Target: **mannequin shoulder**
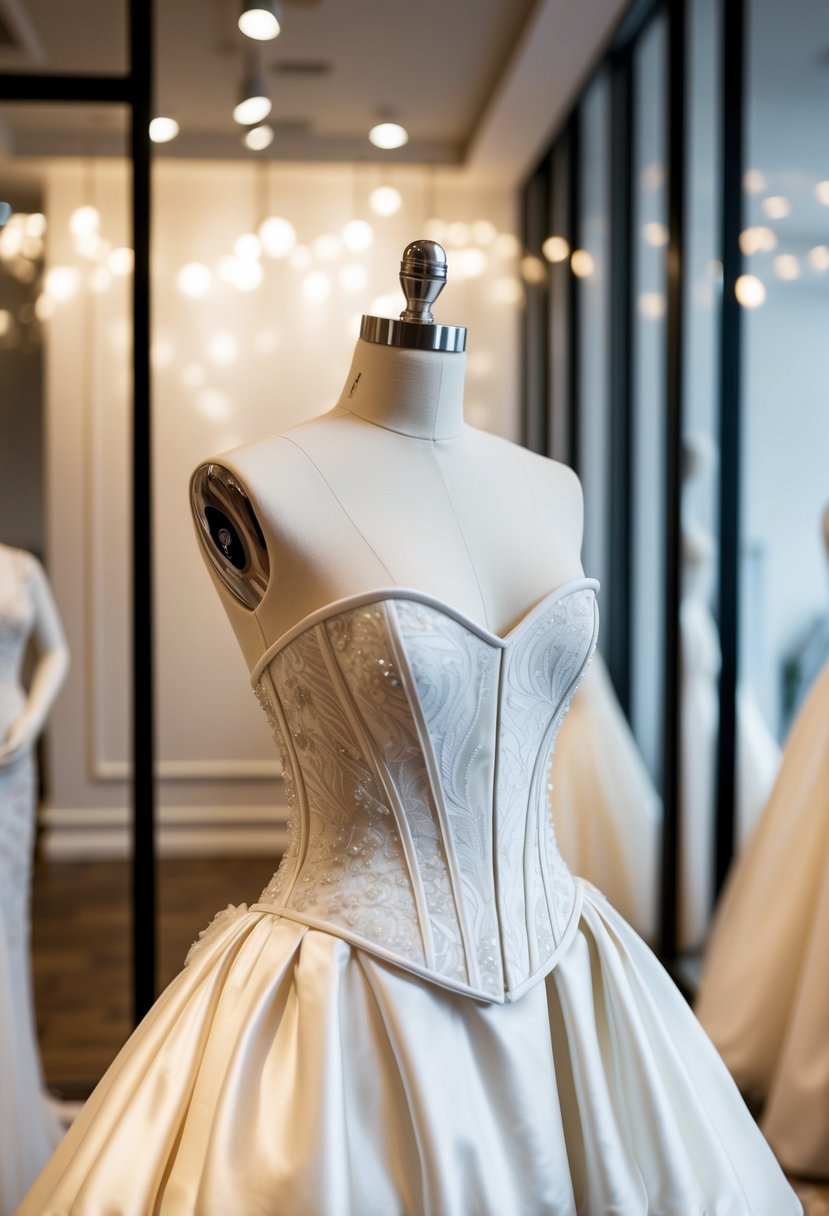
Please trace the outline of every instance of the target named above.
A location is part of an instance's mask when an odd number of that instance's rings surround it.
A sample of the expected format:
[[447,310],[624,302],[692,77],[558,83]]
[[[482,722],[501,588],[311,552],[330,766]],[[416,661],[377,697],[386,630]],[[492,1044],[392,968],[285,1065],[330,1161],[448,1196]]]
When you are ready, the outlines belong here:
[[554,459],[538,454],[511,441],[484,431],[476,431],[476,441],[494,452],[499,452],[504,458],[518,461],[539,503],[563,509],[580,520],[583,513],[583,495],[580,480],[571,467]]

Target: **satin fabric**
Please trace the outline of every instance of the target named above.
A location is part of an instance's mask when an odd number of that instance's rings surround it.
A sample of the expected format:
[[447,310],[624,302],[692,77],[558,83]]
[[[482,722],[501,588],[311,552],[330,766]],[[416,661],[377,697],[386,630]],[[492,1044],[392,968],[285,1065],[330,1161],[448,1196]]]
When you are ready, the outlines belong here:
[[657,914],[657,862],[661,830],[662,806],[617,699],[604,662],[597,652],[560,730],[550,770],[550,801],[559,849],[570,869],[596,885],[634,929],[647,940],[654,939]]
[[793,1172],[829,1178],[829,664],[814,685],[789,735],[778,779],[752,840],[734,867],[719,906],[704,964],[696,1011],[742,1089],[765,1103],[762,1125],[783,1163]]
[[487,1004],[424,982],[328,934],[261,912],[230,908],[207,931],[189,962],[120,1053],[18,1212],[23,1216],[377,1216],[759,1216],[786,1216],[802,1211],[715,1052],[654,956],[597,892],[586,886],[580,930],[551,976],[511,1005]]

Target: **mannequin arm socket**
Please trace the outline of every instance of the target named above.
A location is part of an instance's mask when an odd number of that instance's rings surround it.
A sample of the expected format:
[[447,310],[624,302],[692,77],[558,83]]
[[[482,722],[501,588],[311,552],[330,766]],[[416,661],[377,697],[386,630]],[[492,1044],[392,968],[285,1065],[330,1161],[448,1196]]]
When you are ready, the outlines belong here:
[[20,715],[10,724],[5,737],[0,743],[0,767],[10,764],[33,745],[43,728],[49,713],[66,675],[69,664],[69,654],[61,621],[50,587],[40,564],[33,560],[30,578],[30,588],[35,606],[34,635],[38,652],[38,659],[31,681],[25,706]]

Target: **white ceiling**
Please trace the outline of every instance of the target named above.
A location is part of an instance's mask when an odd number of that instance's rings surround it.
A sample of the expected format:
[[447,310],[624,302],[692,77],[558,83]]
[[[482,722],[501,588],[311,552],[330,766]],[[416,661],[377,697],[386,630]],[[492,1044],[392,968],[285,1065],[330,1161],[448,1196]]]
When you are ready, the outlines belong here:
[[[481,169],[516,180],[548,132],[629,0],[371,0],[285,0],[282,36],[260,46],[266,75],[271,84],[277,139],[265,155],[282,159],[396,161],[461,165],[471,158]],[[156,0],[156,110],[177,117],[182,135],[159,154],[208,157],[253,156],[241,146],[240,131],[231,116],[242,71],[243,52],[253,45],[237,31],[238,0]],[[0,20],[23,31],[23,49],[0,51],[0,69],[66,72],[123,72],[126,67],[126,5],[119,0],[0,0]],[[117,154],[123,150],[126,116],[113,107],[2,106],[7,150],[22,155]],[[367,141],[368,128],[387,111],[410,130],[410,144],[397,152],[377,152]]]

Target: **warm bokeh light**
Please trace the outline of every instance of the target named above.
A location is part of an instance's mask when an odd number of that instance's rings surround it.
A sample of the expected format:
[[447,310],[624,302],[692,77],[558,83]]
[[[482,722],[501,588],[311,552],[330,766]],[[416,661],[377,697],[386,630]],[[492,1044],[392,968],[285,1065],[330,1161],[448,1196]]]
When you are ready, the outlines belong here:
[[281,216],[270,216],[263,221],[259,227],[258,233],[263,249],[268,256],[276,258],[286,257],[296,245],[296,233],[292,224]]
[[789,200],[782,196],[770,196],[763,200],[762,205],[763,209],[768,217],[772,219],[782,219],[790,215],[791,207]]
[[490,298],[495,304],[512,305],[518,305],[523,300],[523,290],[520,281],[512,277],[503,277],[495,281],[491,286],[489,293]]
[[744,308],[755,308],[761,306],[766,298],[766,288],[760,279],[753,275],[743,275],[738,277],[735,284],[735,294],[738,301]]
[[304,245],[298,245],[291,253],[289,259],[289,263],[293,270],[302,271],[307,269],[313,264],[313,256],[310,249]]
[[98,232],[100,225],[100,214],[97,208],[90,205],[84,205],[74,210],[69,219],[69,228],[71,233],[77,237],[89,236]]
[[38,212],[27,215],[24,226],[26,235],[32,237],[42,237],[45,235],[47,224],[45,215]]
[[569,242],[563,237],[556,235],[551,235],[542,243],[542,253],[547,260],[552,263],[559,263],[567,259],[570,253],[570,249]]
[[825,245],[819,245],[814,247],[809,251],[808,260],[811,268],[820,273],[824,272],[829,269],[829,246]]
[[539,258],[533,255],[527,255],[521,259],[520,268],[522,277],[526,283],[537,284],[543,283],[546,279],[547,272],[543,261]]
[[221,366],[228,366],[237,361],[239,354],[239,348],[237,338],[229,331],[219,331],[211,336],[206,345],[207,357],[215,364]]
[[379,216],[388,217],[397,213],[402,205],[402,196],[396,188],[387,185],[374,188],[369,197],[369,205],[372,211]]
[[764,226],[753,226],[742,231],[739,238],[740,248],[747,257],[760,252],[771,252],[777,247],[778,241],[777,235],[771,228]]
[[666,310],[666,302],[664,294],[659,292],[644,292],[639,297],[639,312],[644,318],[655,320],[664,317]]
[[236,240],[234,244],[234,251],[237,258],[247,261],[257,261],[261,255],[262,249],[262,245],[259,236],[250,232],[241,234]]
[[764,174],[760,171],[756,169],[748,169],[743,176],[743,187],[746,192],[753,194],[759,194],[763,192],[767,189],[767,180]]
[[385,150],[397,149],[408,143],[408,133],[402,125],[392,122],[383,122],[371,128],[368,138],[375,147]]
[[149,127],[149,136],[151,141],[158,144],[170,142],[178,136],[180,128],[178,122],[171,117],[165,116],[159,116],[151,120]]
[[355,219],[345,224],[341,234],[343,243],[350,252],[356,253],[363,252],[369,249],[373,243],[374,237],[373,229],[369,223],[363,220]]
[[594,271],[595,265],[593,256],[587,251],[582,249],[576,249],[571,256],[571,267],[572,271],[577,277],[582,278],[590,277]]
[[186,264],[180,268],[176,277],[176,285],[180,293],[189,298],[197,299],[206,296],[210,288],[212,275],[208,267],[201,263],[194,262]]
[[54,302],[65,302],[74,296],[80,284],[80,274],[74,267],[62,266],[54,266],[47,271],[44,282],[44,290]]
[[227,395],[213,388],[205,388],[197,396],[197,406],[203,416],[211,421],[228,421],[233,415],[233,404]]
[[462,248],[468,245],[470,241],[471,234],[469,225],[462,221],[454,221],[449,223],[446,229],[445,240],[447,245],[451,248]]
[[327,299],[331,292],[331,280],[325,272],[319,270],[309,273],[302,282],[303,295],[312,303],[319,303]]
[[645,241],[653,247],[662,247],[668,244],[669,237],[669,233],[666,225],[658,221],[652,221],[645,224],[643,230]]
[[239,290],[247,292],[255,290],[261,283],[263,279],[263,270],[258,261],[231,256],[226,256],[220,260],[217,269],[217,273],[222,280]]
[[460,251],[453,255],[450,266],[450,274],[453,270],[461,281],[480,277],[485,272],[487,265],[487,259],[485,253],[479,248],[471,247]]
[[123,246],[115,249],[110,253],[107,262],[109,268],[113,275],[120,276],[128,275],[133,271],[134,259],[133,249]]
[[501,258],[508,259],[516,258],[520,255],[521,247],[520,241],[516,235],[512,233],[499,233],[493,242],[492,248],[494,253]]
[[774,271],[778,278],[785,281],[791,281],[800,277],[800,264],[798,258],[791,254],[782,254],[774,258],[773,265]]
[[820,203],[829,207],[829,180],[822,180],[817,183],[814,188],[815,196]]
[[0,309],[0,337],[5,336],[11,331],[13,320],[11,313],[5,309]]
[[183,386],[194,390],[199,388],[203,385],[206,378],[204,368],[198,363],[192,362],[185,365],[181,370],[180,379]]
[[103,294],[111,285],[113,276],[111,270],[106,266],[97,266],[91,272],[88,279],[88,283],[90,290],[97,294]]

